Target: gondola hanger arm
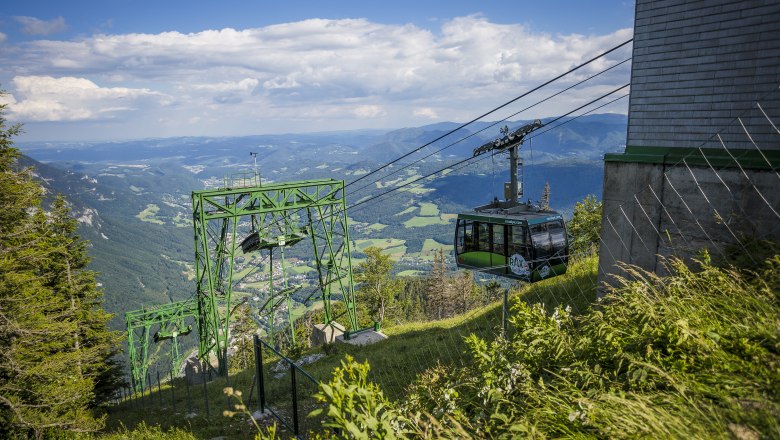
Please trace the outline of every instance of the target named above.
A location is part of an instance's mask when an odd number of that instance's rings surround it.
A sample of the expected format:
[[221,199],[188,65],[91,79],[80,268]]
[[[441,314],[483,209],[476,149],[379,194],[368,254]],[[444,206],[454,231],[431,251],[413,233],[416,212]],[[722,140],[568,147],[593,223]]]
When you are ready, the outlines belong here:
[[501,129],[502,137],[487,143],[473,150],[473,158],[490,151],[497,150],[504,150],[522,144],[526,135],[543,126],[542,122],[538,119],[537,119],[532,122],[521,127],[510,133],[508,127],[506,126]]

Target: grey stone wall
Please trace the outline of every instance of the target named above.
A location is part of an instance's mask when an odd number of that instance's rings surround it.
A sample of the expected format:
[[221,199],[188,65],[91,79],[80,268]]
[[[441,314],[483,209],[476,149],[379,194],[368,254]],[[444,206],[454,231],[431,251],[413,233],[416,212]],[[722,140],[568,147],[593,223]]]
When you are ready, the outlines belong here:
[[606,156],[598,281],[611,283],[615,275],[625,275],[618,263],[628,263],[659,274],[665,273],[664,262],[670,255],[692,259],[703,249],[708,249],[713,258],[722,258],[729,249],[743,247],[753,239],[780,239],[780,51],[780,0],[731,1],[637,0],[626,154]]
[[[636,6],[627,145],[658,147],[716,147],[719,142],[711,136],[780,85],[780,0],[756,0],[744,1],[722,0],[693,1],[687,0],[637,0]],[[766,131],[754,134],[754,140],[765,148],[780,149],[780,145],[768,141],[772,128],[767,126]],[[744,137],[738,134],[721,136],[734,148],[754,148]],[[764,100],[764,106],[771,110],[780,109],[780,100]]]
[[754,239],[780,239],[780,218],[777,211],[780,206],[780,177],[774,170],[752,170],[747,175],[738,168],[723,168],[700,166],[607,162],[605,166],[605,192],[599,263],[599,280],[612,283],[611,275],[626,275],[618,266],[618,262],[628,263],[659,274],[665,274],[665,260],[673,256],[689,259],[698,256],[703,249],[707,249],[714,260],[724,259],[729,249],[745,251],[740,247]]

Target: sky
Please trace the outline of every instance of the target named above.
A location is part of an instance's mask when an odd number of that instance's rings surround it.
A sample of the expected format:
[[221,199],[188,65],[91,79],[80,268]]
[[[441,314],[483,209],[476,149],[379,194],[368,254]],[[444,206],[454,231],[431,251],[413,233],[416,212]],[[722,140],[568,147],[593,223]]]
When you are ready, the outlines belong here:
[[[12,0],[0,9],[0,88],[6,91],[0,102],[7,104],[5,118],[25,125],[21,141],[82,141],[139,139],[178,136],[222,136],[410,127],[445,121],[466,122],[556,76],[587,59],[632,37],[634,5],[631,1],[557,0],[530,2],[517,0],[449,1],[242,1],[48,0]],[[559,115],[628,82],[631,64],[627,63],[571,91],[517,115],[514,119],[535,119]],[[494,120],[509,116],[559,90],[631,56],[628,46],[485,119]],[[626,98],[598,111],[626,113]]]

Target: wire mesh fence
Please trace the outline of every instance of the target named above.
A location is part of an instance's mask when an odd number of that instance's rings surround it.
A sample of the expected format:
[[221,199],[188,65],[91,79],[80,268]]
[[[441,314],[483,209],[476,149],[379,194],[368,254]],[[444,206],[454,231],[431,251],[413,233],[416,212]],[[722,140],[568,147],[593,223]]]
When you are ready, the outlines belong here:
[[[384,330],[389,339],[374,345],[356,346],[346,344],[317,350],[325,357],[304,368],[263,341],[255,340],[254,348],[257,359],[254,371],[233,377],[214,379],[249,396],[248,407],[267,411],[294,435],[305,436],[308,432],[320,429],[321,420],[307,416],[319,406],[312,396],[317,390],[318,382],[328,380],[332,370],[346,354],[371,364],[370,377],[391,400],[402,401],[412,383],[432,367],[459,368],[471,362],[474,357],[466,341],[473,335],[488,340],[510,336],[514,330],[508,317],[514,302],[542,303],[551,314],[556,306],[570,307],[574,314],[583,313],[599,299],[599,289],[620,274],[619,263],[635,264],[647,271],[666,274],[665,262],[674,257],[703,258],[703,249],[720,262],[729,263],[740,257],[746,265],[758,265],[768,252],[777,252],[761,240],[778,240],[780,233],[780,90],[775,89],[736,116],[708,139],[701,139],[695,148],[667,149],[654,162],[638,156],[648,156],[651,152],[626,150],[626,160],[615,157],[607,166],[606,193],[616,197],[604,199],[599,254],[571,254],[567,274],[531,284],[506,284],[499,289],[500,294],[430,320],[390,326]],[[140,408],[147,412],[163,410],[214,417],[234,408],[227,397],[213,394],[203,384],[192,384],[183,378],[152,377],[142,392],[123,391],[119,400],[133,408]],[[488,281],[475,271],[476,281],[484,286]]]
[[256,359],[256,393],[255,397],[256,406],[262,415],[270,415],[289,431],[299,438],[305,437],[309,433],[318,430],[321,425],[321,419],[314,417],[310,417],[311,412],[321,406],[314,398],[320,382],[298,364],[305,363],[305,359],[295,361],[285,356],[273,347],[255,335],[253,346]]

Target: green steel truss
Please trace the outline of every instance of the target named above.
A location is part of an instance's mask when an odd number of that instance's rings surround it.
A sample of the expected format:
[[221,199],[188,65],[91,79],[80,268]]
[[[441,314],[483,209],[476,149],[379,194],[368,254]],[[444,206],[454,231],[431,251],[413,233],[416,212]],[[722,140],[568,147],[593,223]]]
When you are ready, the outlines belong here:
[[[323,301],[326,325],[335,320],[331,306],[331,299],[335,295],[346,304],[347,325],[353,330],[358,328],[356,314],[344,184],[343,180],[321,179],[304,181],[193,191],[192,198],[196,269],[196,295],[198,307],[199,355],[204,360],[213,353],[217,358],[221,375],[226,371],[231,299],[233,291],[235,261],[251,234],[255,236],[255,249],[267,249],[273,252],[273,247],[283,247],[291,241],[311,240],[318,279],[318,290],[308,298]],[[274,297],[273,282],[269,282],[271,295],[259,312],[269,314],[265,307],[275,309],[283,298],[289,300],[289,289],[281,289],[280,296]]]
[[[198,316],[198,305],[194,298],[184,301],[176,302],[150,308],[126,312],[125,316],[127,328],[127,341],[133,389],[140,391],[146,386],[147,372],[149,365],[149,346],[150,340],[157,342],[164,340],[171,340],[171,367],[174,372],[180,367],[181,361],[178,343],[178,337],[189,333],[192,329],[192,325],[184,321],[194,321]],[[153,328],[157,328],[156,332],[152,333]]]

